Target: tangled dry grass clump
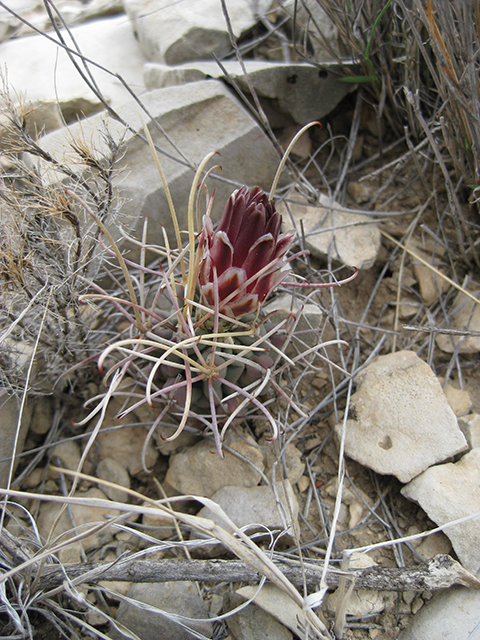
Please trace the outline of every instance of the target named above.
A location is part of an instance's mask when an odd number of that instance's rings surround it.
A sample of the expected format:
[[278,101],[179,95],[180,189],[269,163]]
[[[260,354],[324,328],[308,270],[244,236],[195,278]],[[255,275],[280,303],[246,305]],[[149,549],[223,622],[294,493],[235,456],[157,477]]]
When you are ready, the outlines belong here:
[[[288,54],[321,66],[314,58],[315,42],[325,42],[314,11],[320,5],[338,31],[342,81],[359,85],[338,112],[325,120],[323,131],[308,130],[315,149],[306,160],[291,161],[292,183],[267,195],[247,188],[233,196],[216,231],[209,217],[208,179],[213,153],[207,157],[192,178],[187,229],[180,229],[162,169],[147,129],[145,153],[152,153],[168,198],[176,232],[174,242],[165,234],[163,247],[149,244],[147,221],[142,238],[122,237],[137,249],[138,261],[129,258],[108,231],[121,215],[121,200],[112,182],[123,147],[105,130],[102,154],[87,139],[71,139],[68,158],[61,162],[42,147],[42,139],[29,127],[28,106],[2,88],[0,263],[0,380],[4,398],[54,398],[54,424],[44,438],[33,438],[8,475],[0,527],[0,620],[6,638],[24,638],[55,633],[60,637],[107,638],[111,628],[135,638],[113,614],[126,595],[101,579],[126,580],[133,565],[146,582],[174,576],[181,565],[167,565],[181,552],[186,556],[185,578],[200,580],[205,600],[215,593],[208,568],[199,568],[191,557],[209,541],[187,537],[192,529],[221,544],[244,563],[240,568],[229,563],[230,582],[255,581],[248,571],[254,567],[261,587],[266,578],[289,596],[306,638],[364,638],[377,629],[393,640],[399,633],[401,616],[389,612],[380,620],[348,618],[343,603],[331,618],[318,609],[331,586],[341,584],[344,604],[354,584],[347,566],[352,549],[387,549],[385,559],[402,570],[420,559],[408,532],[409,520],[395,484],[357,470],[333,442],[331,425],[346,420],[355,374],[377,355],[401,348],[416,350],[442,377],[463,383],[478,366],[477,353],[462,353],[462,343],[476,333],[453,323],[460,307],[470,303],[472,319],[479,285],[480,92],[479,88],[480,6],[477,0],[468,3],[381,1],[298,0],[262,18],[262,29],[231,52],[254,57],[278,43]],[[211,499],[187,496],[213,512],[228,530],[189,512],[165,497],[157,478],[150,480],[145,455],[150,438],[172,440],[183,430],[209,438],[220,455],[226,430],[244,424],[259,443],[276,438],[274,470],[281,476],[291,442],[303,450],[307,480],[293,545],[276,549],[286,531],[272,532],[268,553],[250,534],[238,528]],[[366,214],[381,227],[385,248],[375,267],[340,289],[337,285],[351,280],[330,256],[322,261],[306,256],[303,229],[281,235],[274,201],[313,200],[322,191]],[[130,502],[79,496],[78,487],[120,488],[83,473],[112,399],[120,401],[122,419],[145,405],[155,409],[143,450],[143,472],[128,493]],[[229,225],[229,210],[262,218],[256,239],[268,261],[248,252]],[[341,530],[342,489],[347,483],[357,495],[371,495],[365,517]],[[57,468],[49,453],[61,441],[82,441],[82,456],[75,471]],[[115,532],[102,549],[80,546],[80,564],[66,564],[61,553],[109,528]],[[36,516],[42,500],[60,505],[48,540],[39,535]],[[109,511],[111,518],[77,528],[71,509],[82,506]],[[162,540],[134,519],[160,514],[177,527]],[[420,290],[413,275],[419,263],[434,275],[431,300]],[[275,288],[290,301],[283,311],[268,311],[265,302]],[[54,528],[65,510],[71,519],[71,532],[57,536]],[[225,619],[230,613],[213,617],[216,639],[226,637]],[[440,351],[436,338],[443,333],[450,339],[450,350]],[[402,573],[393,589],[400,592],[412,585]],[[25,485],[34,470],[42,470],[37,485]],[[123,536],[125,552],[110,549]],[[334,497],[326,492],[330,480],[337,482]],[[260,101],[255,102],[261,123],[265,118]],[[359,204],[352,186],[365,192]],[[302,311],[315,307],[317,321]],[[305,559],[317,568],[312,579]],[[165,566],[147,564],[164,557]],[[259,223],[245,221],[250,233]],[[447,586],[432,579],[432,589]]]

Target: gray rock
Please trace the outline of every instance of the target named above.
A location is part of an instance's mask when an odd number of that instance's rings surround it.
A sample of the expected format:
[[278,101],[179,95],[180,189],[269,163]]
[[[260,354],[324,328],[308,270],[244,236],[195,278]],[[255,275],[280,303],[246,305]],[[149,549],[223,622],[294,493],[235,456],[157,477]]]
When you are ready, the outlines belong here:
[[[52,450],[52,461],[61,467],[66,469],[76,471],[80,462],[81,456],[81,452],[79,444],[74,440],[67,440],[56,445]],[[48,469],[47,476],[49,478],[57,478],[58,476],[57,472]]]
[[409,627],[401,633],[399,640],[439,640],[443,638],[459,640],[478,640],[480,636],[480,591],[458,586],[435,594],[432,600],[415,615]]
[[278,312],[271,316],[275,322],[280,322],[286,318],[288,313],[292,313],[298,321],[292,339],[292,344],[287,347],[287,355],[292,357],[304,351],[308,348],[313,347],[319,344],[319,336],[321,327],[324,321],[323,313],[319,305],[312,302],[306,302],[298,296],[291,293],[286,293],[276,297],[264,307],[265,314],[272,314]]
[[[124,6],[131,20],[142,50],[147,59],[172,65],[176,65],[191,60],[211,59],[213,52],[220,58],[230,51],[231,45],[225,20],[220,3],[216,0],[202,0],[201,11],[196,0],[182,0],[182,2],[165,2],[165,0],[124,0]],[[226,4],[233,32],[236,38],[256,24],[258,14],[265,14],[270,8],[271,0],[262,0],[255,2],[251,0],[227,0]]]
[[[336,27],[330,19],[325,11],[317,0],[304,0],[300,3],[297,3],[293,0],[287,0],[284,4],[284,8],[291,16],[296,18],[296,24],[299,40],[303,42],[304,34],[306,32],[309,42],[313,49],[315,61],[321,63],[332,60],[333,57],[341,56],[341,51]],[[294,14],[295,4],[296,4],[296,14]]]
[[20,425],[19,421],[20,399],[10,395],[3,390],[0,394],[0,408],[1,412],[0,425],[0,487],[6,488],[12,463],[16,466],[13,456],[22,453],[25,440],[30,424],[33,406],[33,403],[29,402],[25,404]]
[[[400,481],[406,483],[429,467],[466,449],[467,443],[457,424],[457,420],[445,397],[438,380],[429,366],[413,352],[402,351],[385,356],[381,356],[357,375],[357,391],[352,397],[350,410],[354,418],[347,420],[345,450],[348,456],[379,473],[395,475]],[[342,428],[341,423],[334,428],[340,437]]]
[[228,435],[227,441],[228,446],[243,456],[246,460],[242,460],[224,449],[224,460],[216,454],[214,444],[206,439],[183,451],[171,456],[166,481],[182,494],[189,494],[210,497],[223,487],[233,485],[240,487],[254,487],[260,482],[261,476],[248,461],[263,472],[264,467],[263,458],[260,448],[256,446],[252,438],[248,436],[241,438]]
[[[57,522],[57,518],[63,505],[56,502],[43,502],[40,506],[37,524],[39,532],[44,540],[48,540],[54,524],[53,541],[61,535],[66,534],[62,539],[67,539],[73,537],[73,526],[77,527],[77,532],[85,533],[89,526],[93,529],[96,524],[103,522],[110,518],[120,515],[118,510],[106,508],[94,508],[90,506],[81,504],[71,505],[70,509],[74,525],[72,523],[66,509]],[[82,539],[80,543],[84,549],[90,549],[97,548],[111,541],[115,531],[110,525]],[[85,492],[76,492],[75,497],[90,499],[96,499],[107,500],[107,496],[99,489],[94,487]]]
[[[266,476],[272,481],[272,469],[275,465],[275,479],[277,482],[283,478],[285,473],[285,477],[293,485],[297,483],[302,476],[305,469],[305,464],[302,460],[302,453],[293,443],[289,443],[285,449],[284,456],[280,459],[277,458],[277,448],[272,446],[266,449],[265,454]],[[285,472],[283,467],[283,461],[285,465]]]
[[289,629],[297,636],[302,637],[306,625],[305,614],[295,601],[285,592],[275,585],[267,582],[258,593],[258,586],[244,586],[237,590],[236,594],[240,595],[244,600],[248,600],[254,597],[254,603],[270,615],[277,619],[281,624]]
[[[227,486],[219,490],[212,496],[212,500],[217,503],[231,520],[240,528],[251,524],[262,525],[269,529],[285,530],[292,535],[298,513],[298,504],[289,480],[276,484],[276,493],[268,486],[245,487]],[[198,515],[212,520],[218,524],[224,526],[222,521],[206,507],[200,510]],[[262,526],[258,528],[262,531]]]
[[[116,459],[108,457],[105,458],[97,465],[96,472],[97,477],[128,489],[130,488],[130,478],[128,473],[124,466],[119,463]],[[110,500],[120,502],[128,502],[129,498],[128,494],[118,488],[104,486],[103,489]]]
[[[450,312],[451,324],[449,328],[460,330],[480,331],[480,305],[475,303],[474,301],[460,292],[456,298],[453,307]],[[480,337],[476,336],[451,336],[438,334],[436,338],[436,343],[441,350],[448,353],[452,353],[459,343],[458,353],[476,353],[480,351]],[[469,291],[478,299],[480,298],[480,290]]]
[[[439,465],[430,468],[406,485],[401,491],[404,496],[418,503],[436,524],[443,525],[458,519],[480,513],[480,448],[475,448],[461,458],[459,462]],[[461,524],[446,528],[444,532],[451,541],[454,549],[459,559],[467,570],[474,574],[480,571],[480,519],[476,518]]]
[[319,205],[310,205],[301,196],[295,195],[280,204],[278,209],[283,215],[286,228],[291,214],[298,235],[302,234],[302,227],[305,237],[305,247],[314,255],[321,258],[329,257],[331,249],[333,258],[349,266],[354,266],[360,269],[366,269],[372,267],[380,248],[380,232],[375,222],[369,216],[349,211],[321,193]]
[[[38,109],[39,105],[45,104],[44,110],[38,110],[38,117],[33,113],[31,119],[40,131],[47,122],[50,129],[58,119],[57,99],[63,117],[67,123],[72,122],[103,109],[103,105],[87,86],[73,66],[66,53],[45,37],[37,35],[5,42],[0,45],[0,56],[8,71],[8,80],[17,92],[26,93],[26,99],[32,101]],[[144,60],[130,27],[124,16],[92,21],[87,24],[72,28],[72,33],[83,55],[111,71],[119,73],[135,92],[143,92],[142,69]],[[91,64],[90,69],[106,100],[115,108],[131,97],[115,76],[106,73]]]
[[[216,191],[212,217],[218,219],[234,186],[222,179],[232,180],[235,184],[257,184],[265,189],[269,189],[277,168],[278,157],[271,142],[252,118],[221,82],[214,80],[157,90],[141,97],[151,116],[157,120],[177,146],[192,163],[199,163],[210,151],[219,151],[223,171],[215,171],[218,177],[210,176],[208,180],[209,192]],[[117,122],[109,122],[109,130],[118,141],[123,135],[126,149],[124,156],[117,165],[119,174],[113,182],[119,187],[123,201],[122,215],[130,232],[137,238],[141,237],[145,216],[149,217],[148,242],[164,245],[161,225],[165,226],[174,243],[173,226],[162,184],[153,158],[147,145],[132,133],[126,133]],[[151,123],[147,121],[153,140],[175,158],[159,155],[176,210],[180,228],[186,230],[188,201],[194,172]],[[62,135],[52,134],[42,139],[42,144],[58,158],[65,154],[65,141],[72,135],[87,138],[99,151],[106,149],[101,134],[103,116],[97,115],[67,129]],[[136,132],[143,129],[138,106],[127,104],[117,110]],[[117,239],[120,235],[117,222],[111,226],[112,233]]]
[[[199,593],[198,587],[194,582],[180,581],[178,582],[152,583],[143,583],[133,584],[127,594],[129,598],[163,611],[187,618],[199,619],[199,622],[182,621],[185,625],[210,638],[213,632],[212,625],[208,620],[208,614],[207,609]],[[122,601],[117,611],[116,620],[131,630],[142,640],[152,640],[153,638],[173,640],[190,640],[194,637],[191,633],[163,615],[144,607],[136,606],[132,602]],[[120,640],[125,637],[112,627],[110,634],[113,640]]]
[[[264,611],[252,602],[249,606],[243,609],[227,618],[227,625],[236,640],[257,640],[260,638],[263,640],[292,640],[293,636],[292,633],[272,616]],[[227,594],[226,599],[227,610],[231,610],[244,603],[244,598],[236,594],[231,595]]]
[[[275,110],[277,118],[279,113],[286,115],[298,124],[303,125],[328,115],[351,90],[351,85],[338,82],[338,65],[332,64],[325,66],[321,73],[312,65],[299,63],[289,64],[285,63],[254,60],[245,60],[245,66],[250,82],[258,96],[266,100],[267,109]],[[227,74],[214,62],[199,62],[173,67],[151,63],[145,64],[144,75],[145,86],[150,89],[191,82],[209,78],[216,78],[234,82],[245,92],[249,93],[250,88],[246,80],[242,66],[236,61],[226,61],[223,65]]]

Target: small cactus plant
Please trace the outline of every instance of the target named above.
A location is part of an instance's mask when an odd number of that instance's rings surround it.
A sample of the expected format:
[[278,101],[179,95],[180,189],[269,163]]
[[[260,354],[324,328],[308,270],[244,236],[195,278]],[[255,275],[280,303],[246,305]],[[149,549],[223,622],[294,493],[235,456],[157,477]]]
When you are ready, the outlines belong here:
[[[120,263],[129,299],[122,299],[103,292],[85,295],[82,299],[107,299],[130,321],[126,332],[106,347],[99,358],[99,368],[110,388],[99,406],[86,418],[85,422],[105,404],[128,373],[135,387],[130,396],[136,397],[123,412],[122,417],[146,403],[159,410],[148,436],[160,425],[174,420],[174,434],[161,436],[166,440],[176,439],[189,421],[213,435],[218,453],[222,457],[222,442],[226,430],[235,420],[253,412],[266,418],[271,426],[272,440],[278,435],[277,423],[263,402],[266,391],[280,394],[301,415],[306,415],[284,392],[275,379],[276,373],[286,366],[295,365],[282,349],[294,324],[294,317],[287,312],[270,316],[263,311],[264,300],[291,274],[290,259],[286,257],[294,239],[293,233],[280,234],[282,220],[273,203],[274,189],[284,161],[280,166],[269,198],[259,187],[242,187],[230,196],[216,231],[210,218],[211,198],[199,232],[195,233],[193,205],[201,175],[213,154],[209,154],[199,168],[190,193],[188,243],[183,247],[173,204],[171,210],[178,243],[177,250],[170,249],[167,236],[164,249],[157,247],[152,250],[164,257],[155,268],[146,265],[144,241],[139,264],[127,263],[106,230],[104,230]],[[325,287],[340,283],[312,285],[293,281],[292,286]],[[167,199],[171,202],[168,186],[164,181]],[[144,239],[148,233],[146,221]]]

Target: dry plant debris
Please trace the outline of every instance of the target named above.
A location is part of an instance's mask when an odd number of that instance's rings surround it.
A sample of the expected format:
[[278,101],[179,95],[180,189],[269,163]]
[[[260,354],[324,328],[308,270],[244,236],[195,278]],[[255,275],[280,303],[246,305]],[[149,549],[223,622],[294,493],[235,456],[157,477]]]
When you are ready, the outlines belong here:
[[[412,350],[447,383],[469,390],[475,414],[480,412],[480,379],[478,371],[479,237],[480,94],[478,85],[479,7],[429,1],[324,2],[294,2],[263,17],[262,28],[239,43],[232,37],[232,56],[263,57],[278,49],[289,59],[303,59],[323,71],[313,54],[323,36],[311,8],[320,3],[337,30],[339,47],[330,51],[357,89],[318,128],[309,129],[312,152],[304,159],[289,158],[290,181],[267,196],[255,191],[238,192],[229,206],[253,207],[269,214],[260,241],[272,259],[261,263],[253,255],[241,282],[226,219],[216,231],[207,215],[202,224],[195,218],[197,185],[208,188],[208,159],[193,178],[186,244],[179,228],[175,248],[150,246],[147,231],[136,240],[141,260],[133,264],[108,234],[122,206],[113,183],[116,161],[126,150],[105,128],[106,154],[100,155],[87,140],[72,140],[68,161],[52,157],[28,125],[28,107],[3,84],[1,149],[2,159],[0,263],[1,379],[4,397],[19,398],[20,413],[32,405],[32,426],[17,467],[10,463],[4,481],[0,544],[2,571],[0,619],[6,637],[109,637],[111,630],[133,634],[114,618],[119,605],[130,601],[122,583],[193,579],[206,603],[240,583],[275,585],[301,613],[293,631],[300,637],[397,639],[412,613],[430,599],[431,591],[459,583],[476,590],[479,581],[449,556],[448,525],[436,528],[421,509],[402,497],[397,480],[372,473],[345,456],[341,425],[348,421],[356,375],[379,355]],[[295,530],[242,530],[210,497],[178,495],[164,483],[173,433],[191,448],[203,431],[220,454],[227,427],[241,443],[261,451],[257,466],[227,438],[223,451],[240,459],[278,497],[279,480],[295,479],[299,513]],[[309,259],[301,220],[294,235],[280,235],[273,202],[283,200],[285,212],[299,199],[318,206],[321,193],[380,229],[383,244],[374,265],[340,289],[334,251]],[[129,485],[94,477],[101,435],[140,433],[140,461]],[[364,589],[398,592],[372,613],[350,614],[351,593]],[[283,312],[265,312],[259,306],[274,287],[289,303]],[[50,532],[39,531],[46,502],[58,506]],[[52,416],[43,433],[34,407],[46,398]],[[214,638],[227,638],[226,616],[212,615]],[[219,543],[239,560],[208,557],[208,550]],[[263,103],[253,97],[258,118],[274,137]],[[110,513],[109,519],[80,520],[80,512]],[[208,507],[219,521],[197,516],[200,505]],[[327,592],[338,586],[336,604],[327,606]],[[290,290],[294,272],[303,288]],[[153,436],[158,450],[147,464]],[[366,556],[375,566],[354,565]],[[359,65],[354,72],[344,53]],[[208,260],[225,267],[217,273]],[[148,407],[163,399],[161,410]]]

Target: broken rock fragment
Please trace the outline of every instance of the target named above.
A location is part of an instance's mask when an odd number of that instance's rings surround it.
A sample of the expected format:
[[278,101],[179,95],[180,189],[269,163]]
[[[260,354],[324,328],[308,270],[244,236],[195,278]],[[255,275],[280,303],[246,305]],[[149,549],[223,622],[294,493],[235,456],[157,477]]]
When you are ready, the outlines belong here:
[[[379,473],[395,475],[401,482],[406,483],[432,465],[443,461],[467,448],[467,442],[457,423],[457,419],[447,401],[437,378],[429,366],[412,351],[402,351],[380,357],[357,375],[357,391],[352,397],[346,428],[345,450],[347,455]],[[335,429],[339,438],[342,431],[342,424],[338,424]]]

